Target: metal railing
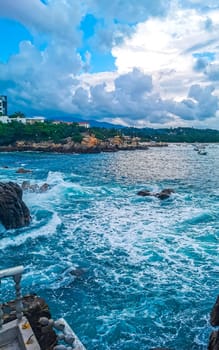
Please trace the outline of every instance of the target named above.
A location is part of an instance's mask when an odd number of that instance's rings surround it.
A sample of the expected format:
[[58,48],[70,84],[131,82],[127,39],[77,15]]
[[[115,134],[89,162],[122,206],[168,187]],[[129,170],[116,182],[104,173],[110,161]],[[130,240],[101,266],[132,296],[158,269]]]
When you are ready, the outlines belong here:
[[[16,266],[18,267],[7,268],[9,269],[0,270],[0,285],[2,279],[12,277],[15,283],[15,294],[16,292],[15,304],[16,316],[19,322],[20,321],[21,321],[23,314],[23,306],[21,292],[21,287],[20,283],[23,271],[24,271],[24,267],[22,266]],[[1,303],[0,306],[0,328],[1,330],[4,321],[3,320],[3,311]]]

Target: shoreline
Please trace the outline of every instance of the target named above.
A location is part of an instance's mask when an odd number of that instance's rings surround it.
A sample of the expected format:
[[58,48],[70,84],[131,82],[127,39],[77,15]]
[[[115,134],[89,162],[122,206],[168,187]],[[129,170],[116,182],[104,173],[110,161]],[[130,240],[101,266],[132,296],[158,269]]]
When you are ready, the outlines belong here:
[[41,152],[50,153],[73,154],[73,153],[82,154],[98,153],[107,152],[129,151],[138,150],[147,150],[151,147],[167,147],[168,144],[148,145],[150,144],[138,145],[98,145],[89,147],[89,146],[79,144],[71,145],[66,144],[42,143],[37,144],[35,143],[27,144],[20,144],[4,146],[0,146],[0,153],[3,152]]

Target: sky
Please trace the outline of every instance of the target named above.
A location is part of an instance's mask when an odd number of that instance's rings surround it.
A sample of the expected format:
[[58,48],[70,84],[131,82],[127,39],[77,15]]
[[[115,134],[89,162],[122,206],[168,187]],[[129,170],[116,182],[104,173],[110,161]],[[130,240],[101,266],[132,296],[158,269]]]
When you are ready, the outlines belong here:
[[56,119],[79,119],[87,121],[92,119],[122,125],[138,127],[190,127],[219,129],[219,0],[213,0],[15,0],[0,0],[0,95],[7,95],[9,114],[20,110],[28,116],[38,115]]

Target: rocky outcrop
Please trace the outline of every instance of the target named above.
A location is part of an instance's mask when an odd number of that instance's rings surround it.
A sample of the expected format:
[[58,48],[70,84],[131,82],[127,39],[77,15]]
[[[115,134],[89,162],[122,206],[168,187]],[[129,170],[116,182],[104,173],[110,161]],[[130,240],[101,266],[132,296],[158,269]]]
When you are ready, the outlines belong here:
[[27,169],[21,168],[19,168],[16,172],[16,173],[23,174],[27,173],[31,173],[32,171]]
[[12,182],[4,183],[0,182],[0,221],[6,229],[10,229],[17,228],[25,226],[29,224],[31,219],[29,210],[25,204],[22,199],[22,191],[21,187],[17,184]]
[[[211,312],[210,317],[210,322],[212,326],[219,326],[219,296],[218,296],[216,301]],[[218,350],[219,348],[219,330],[216,330],[211,333],[208,346],[208,350]]]
[[41,185],[35,184],[31,184],[30,181],[23,181],[21,186],[22,190],[32,192],[37,192],[41,193],[45,192],[50,189],[50,185],[46,183],[45,183]]
[[[148,145],[132,144],[115,143],[111,144],[110,142],[101,141],[91,135],[84,137],[81,143],[77,143],[68,138],[61,143],[56,143],[49,141],[45,141],[37,143],[36,142],[18,141],[12,144],[5,146],[0,146],[0,152],[12,152],[27,151],[40,152],[73,153],[89,153],[112,152],[116,152],[119,150],[131,150],[129,151],[138,150],[144,150],[148,149]],[[21,170],[19,170],[19,173],[25,173]]]
[[157,193],[154,193],[147,190],[142,190],[137,193],[137,195],[142,196],[153,196],[158,198],[162,200],[165,199],[169,198],[171,194],[175,192],[173,189],[167,188],[168,189],[163,189],[163,190]]
[[[52,350],[57,343],[57,338],[56,334],[51,327],[47,327],[46,332],[42,325],[38,322],[41,317],[46,317],[50,320],[51,316],[48,306],[43,299],[35,295],[29,295],[22,298],[22,302],[24,307],[24,315],[28,320],[40,346],[41,350]],[[3,312],[4,316],[4,323],[6,323],[16,319],[15,310],[15,301],[11,301],[2,305]]]

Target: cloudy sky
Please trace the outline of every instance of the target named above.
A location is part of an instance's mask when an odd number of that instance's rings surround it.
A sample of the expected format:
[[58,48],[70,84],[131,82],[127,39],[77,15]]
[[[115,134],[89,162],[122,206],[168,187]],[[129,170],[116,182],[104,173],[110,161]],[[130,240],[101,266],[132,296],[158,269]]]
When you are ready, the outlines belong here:
[[30,116],[41,115],[57,118],[66,116],[74,118],[79,117],[84,120],[94,119],[119,124],[141,127],[165,127],[188,126],[219,129],[219,0],[213,0],[15,0],[0,0],[0,93],[8,96],[9,112],[22,111]]

